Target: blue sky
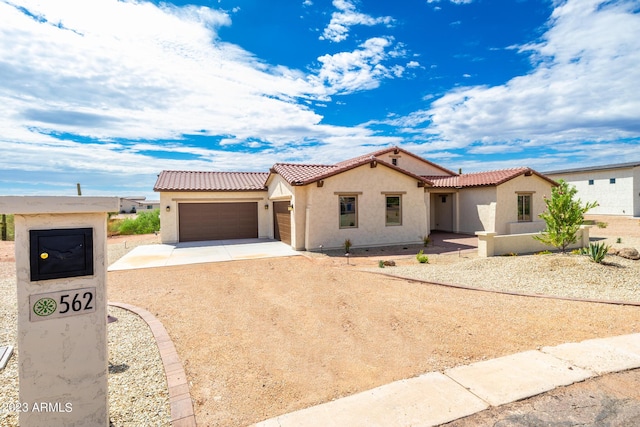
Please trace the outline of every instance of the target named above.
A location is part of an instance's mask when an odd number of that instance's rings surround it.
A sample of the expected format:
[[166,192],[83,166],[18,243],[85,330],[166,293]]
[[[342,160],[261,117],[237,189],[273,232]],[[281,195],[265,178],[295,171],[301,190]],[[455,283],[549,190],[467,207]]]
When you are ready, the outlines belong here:
[[79,181],[85,195],[158,197],[151,189],[160,170],[266,171],[276,162],[329,164],[392,145],[399,145],[451,170],[477,171],[529,165],[538,171],[640,160],[640,0],[405,0],[396,2],[367,0],[219,0],[178,2],[95,0],[0,1],[0,194],[74,195]]

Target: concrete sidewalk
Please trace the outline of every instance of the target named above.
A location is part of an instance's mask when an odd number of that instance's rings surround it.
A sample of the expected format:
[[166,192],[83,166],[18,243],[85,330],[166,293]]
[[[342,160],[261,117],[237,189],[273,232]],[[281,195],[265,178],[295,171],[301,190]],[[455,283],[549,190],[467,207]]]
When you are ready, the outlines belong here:
[[444,373],[436,372],[428,373],[415,378],[399,381],[337,400],[280,416],[255,424],[256,427],[321,426],[370,426],[434,426],[465,417],[493,406],[498,406],[540,394],[558,387],[571,384],[606,373],[623,371],[640,367],[640,333],[629,335],[564,344],[516,354],[448,369]]
[[188,242],[173,244],[159,244],[138,246],[108,267],[108,271],[112,271],[145,268],[228,261],[301,255],[283,242],[270,239],[239,239],[237,240],[203,241],[199,242]]

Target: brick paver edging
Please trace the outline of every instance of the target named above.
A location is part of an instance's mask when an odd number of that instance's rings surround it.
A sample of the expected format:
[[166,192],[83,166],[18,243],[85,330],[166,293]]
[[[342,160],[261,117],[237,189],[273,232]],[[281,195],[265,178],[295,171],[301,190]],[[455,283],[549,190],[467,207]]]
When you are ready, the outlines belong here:
[[174,345],[166,330],[160,321],[148,311],[138,307],[126,303],[108,302],[109,305],[130,311],[141,317],[149,326],[155,338],[163,364],[167,381],[170,404],[171,418],[171,425],[174,427],[196,427],[196,424],[192,401],[185,373]]

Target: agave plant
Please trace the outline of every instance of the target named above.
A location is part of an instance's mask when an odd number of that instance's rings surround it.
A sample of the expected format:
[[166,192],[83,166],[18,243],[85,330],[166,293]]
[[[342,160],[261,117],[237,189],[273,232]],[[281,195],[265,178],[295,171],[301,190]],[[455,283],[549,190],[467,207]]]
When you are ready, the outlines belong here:
[[587,247],[585,251],[587,256],[593,261],[597,263],[602,263],[609,250],[609,246],[604,243],[590,243],[588,249]]

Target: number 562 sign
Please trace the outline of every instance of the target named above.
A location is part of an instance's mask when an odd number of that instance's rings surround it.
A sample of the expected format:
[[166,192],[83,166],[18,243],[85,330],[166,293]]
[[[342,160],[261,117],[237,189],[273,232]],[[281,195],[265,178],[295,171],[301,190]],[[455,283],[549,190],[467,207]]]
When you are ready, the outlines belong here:
[[38,321],[91,313],[95,312],[96,306],[95,299],[96,287],[87,288],[54,292],[29,296],[30,302],[30,321]]

